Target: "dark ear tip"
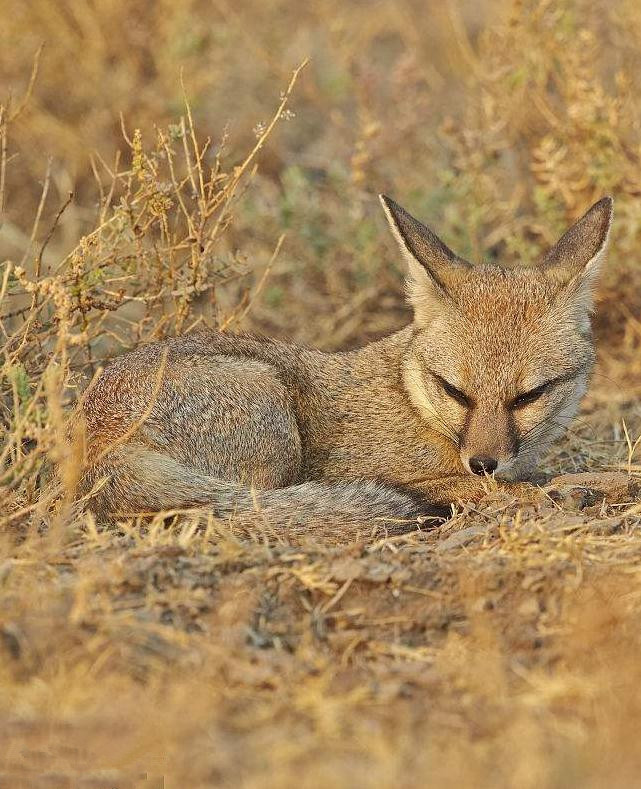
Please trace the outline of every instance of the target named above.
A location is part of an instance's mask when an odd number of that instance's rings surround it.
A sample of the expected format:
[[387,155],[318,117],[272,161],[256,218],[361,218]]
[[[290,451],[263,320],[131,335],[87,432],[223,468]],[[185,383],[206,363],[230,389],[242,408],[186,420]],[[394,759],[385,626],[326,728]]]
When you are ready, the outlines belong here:
[[610,215],[613,213],[614,200],[611,195],[606,195],[596,202],[593,207],[594,209],[603,210],[607,211]]

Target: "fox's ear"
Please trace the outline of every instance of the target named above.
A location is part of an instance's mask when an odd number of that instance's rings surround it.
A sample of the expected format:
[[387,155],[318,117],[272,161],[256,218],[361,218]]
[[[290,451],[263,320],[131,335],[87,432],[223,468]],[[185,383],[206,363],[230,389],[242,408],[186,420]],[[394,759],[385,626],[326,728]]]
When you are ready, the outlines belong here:
[[428,322],[446,301],[452,301],[452,295],[455,291],[457,282],[471,268],[470,264],[457,256],[427,227],[413,217],[392,199],[382,194],[378,196],[382,204],[391,229],[408,264],[409,270],[407,282],[408,299],[414,309],[417,322],[424,323]]
[[603,198],[593,205],[562,237],[545,256],[541,264],[544,271],[563,285],[572,293],[584,301],[589,311],[592,301],[592,293],[605,257],[613,213],[613,199],[609,196]]

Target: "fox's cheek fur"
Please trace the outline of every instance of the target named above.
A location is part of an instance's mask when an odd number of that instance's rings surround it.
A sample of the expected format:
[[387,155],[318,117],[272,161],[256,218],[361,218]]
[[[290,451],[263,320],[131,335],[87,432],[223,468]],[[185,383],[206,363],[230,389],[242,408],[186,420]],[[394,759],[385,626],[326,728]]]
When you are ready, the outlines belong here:
[[419,355],[411,351],[404,360],[402,372],[404,387],[407,394],[415,409],[427,427],[448,438],[458,447],[460,438],[466,417],[466,411],[443,392],[439,386],[426,375]]
[[526,408],[517,419],[517,429],[519,437],[519,450],[514,457],[496,476],[509,481],[526,479],[531,476],[541,455],[551,446],[554,441],[564,434],[579,409],[580,403],[587,389],[591,368],[589,364],[585,373],[554,394],[550,400],[538,407]]

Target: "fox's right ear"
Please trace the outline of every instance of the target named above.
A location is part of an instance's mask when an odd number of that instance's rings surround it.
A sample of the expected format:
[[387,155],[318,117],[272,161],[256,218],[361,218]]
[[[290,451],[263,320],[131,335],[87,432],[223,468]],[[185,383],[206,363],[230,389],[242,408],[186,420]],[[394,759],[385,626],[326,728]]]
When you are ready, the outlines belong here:
[[442,307],[444,302],[451,302],[458,281],[471,268],[470,264],[457,256],[427,227],[413,217],[392,199],[382,194],[379,197],[390,226],[409,267],[407,286],[408,299],[414,309],[416,321],[426,325]]
[[589,310],[591,306],[592,294],[605,257],[613,213],[613,199],[608,196],[598,201],[570,228],[545,256],[541,264],[544,271],[581,300]]

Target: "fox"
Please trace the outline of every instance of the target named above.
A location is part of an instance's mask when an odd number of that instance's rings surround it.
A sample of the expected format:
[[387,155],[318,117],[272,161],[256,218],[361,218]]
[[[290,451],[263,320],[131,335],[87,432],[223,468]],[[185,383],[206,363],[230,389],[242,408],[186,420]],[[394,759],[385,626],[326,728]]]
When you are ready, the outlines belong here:
[[83,426],[84,456],[76,495],[96,516],[108,517],[174,510],[204,509],[221,519],[258,512],[289,527],[301,529],[338,517],[344,525],[382,522],[393,529],[443,522],[456,503],[479,500],[493,483],[510,491],[527,487],[542,453],[565,432],[586,392],[596,357],[591,321],[596,285],[604,262],[613,214],[612,197],[599,199],[541,258],[510,267],[493,262],[472,263],[456,255],[438,236],[388,196],[380,195],[383,210],[407,266],[406,294],[414,319],[399,331],[354,350],[330,353],[264,337],[204,330],[140,346],[114,360],[85,393],[78,407]]

